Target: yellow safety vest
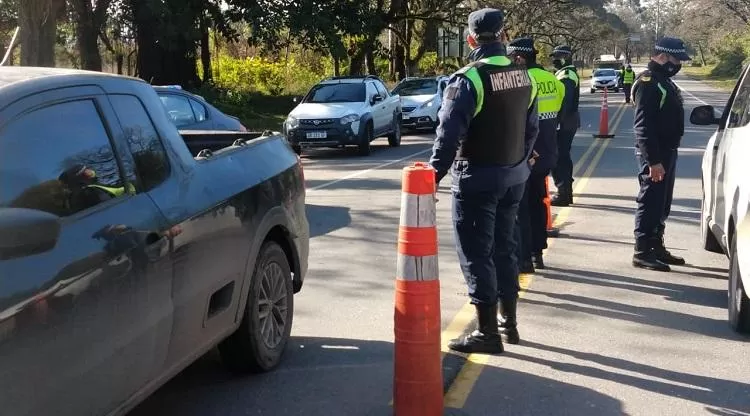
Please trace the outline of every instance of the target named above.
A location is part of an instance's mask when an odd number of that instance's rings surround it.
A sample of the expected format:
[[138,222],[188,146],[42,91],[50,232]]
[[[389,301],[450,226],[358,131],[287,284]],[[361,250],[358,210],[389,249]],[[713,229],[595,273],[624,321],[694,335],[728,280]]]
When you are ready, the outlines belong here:
[[541,68],[532,68],[528,70],[529,74],[534,81],[537,87],[538,96],[538,111],[540,120],[556,119],[562,106],[565,92],[564,84],[553,74]]
[[[469,65],[456,72],[462,74],[470,80],[477,93],[477,101],[474,116],[475,116],[481,111],[484,101],[484,89],[483,84],[478,72],[474,66]],[[513,63],[507,56],[493,56],[477,61],[488,64],[499,66],[507,66]],[[531,94],[531,99],[529,103],[529,109],[533,104],[534,100],[537,96],[537,85],[533,81],[531,84],[532,89]]]

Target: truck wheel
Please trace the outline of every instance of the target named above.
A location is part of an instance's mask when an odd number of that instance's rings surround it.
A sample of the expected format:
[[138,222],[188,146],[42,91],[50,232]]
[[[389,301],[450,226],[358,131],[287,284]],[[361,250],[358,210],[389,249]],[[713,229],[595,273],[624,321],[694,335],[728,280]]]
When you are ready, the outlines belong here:
[[396,147],[400,146],[402,137],[400,121],[397,117],[394,117],[393,126],[393,131],[388,137],[389,146]]
[[365,128],[365,132],[360,143],[358,147],[358,151],[359,155],[363,156],[367,156],[371,154],[371,142],[374,138],[373,126],[369,122]]
[[250,284],[248,299],[241,324],[237,331],[218,345],[224,363],[232,372],[266,372],[276,367],[280,362],[291,332],[293,317],[293,293],[291,269],[284,251],[276,242],[267,241],[262,246]]
[[741,273],[738,262],[738,256],[736,244],[736,230],[732,238],[730,253],[730,258],[728,304],[729,323],[734,330],[739,333],[750,334],[750,301],[743,285]]

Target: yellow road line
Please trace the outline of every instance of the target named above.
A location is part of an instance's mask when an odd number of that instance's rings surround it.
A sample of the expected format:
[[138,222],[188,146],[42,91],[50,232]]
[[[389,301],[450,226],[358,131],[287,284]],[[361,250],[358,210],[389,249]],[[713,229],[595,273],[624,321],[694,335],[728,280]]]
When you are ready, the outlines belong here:
[[[466,362],[444,397],[444,406],[448,408],[463,408],[473,388],[490,356],[489,354],[471,354],[467,357]],[[595,139],[578,161],[574,167],[574,177],[582,167],[589,155],[598,145],[598,150],[585,171],[579,178],[574,189],[574,194],[582,192],[602,157],[611,139]],[[521,290],[518,297],[523,298],[533,279],[533,275],[527,274],[522,274],[519,279]],[[557,226],[566,220],[572,207],[568,206],[561,209],[552,225]],[[625,111],[624,103],[616,112],[610,131],[616,131]],[[461,310],[456,318],[465,313],[461,319],[471,321],[473,317],[473,306],[467,303]],[[451,337],[454,338],[463,332],[463,327],[460,332]],[[551,239],[548,245],[551,247],[554,239]],[[444,337],[443,342],[447,344]]]

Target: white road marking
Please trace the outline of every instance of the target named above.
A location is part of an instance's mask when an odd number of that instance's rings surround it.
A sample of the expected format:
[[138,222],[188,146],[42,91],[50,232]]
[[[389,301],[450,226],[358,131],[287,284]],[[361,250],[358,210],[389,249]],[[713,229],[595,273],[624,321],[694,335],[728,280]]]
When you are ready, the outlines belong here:
[[689,91],[683,87],[678,83],[673,81],[675,85],[677,85],[678,88],[691,97],[695,100],[703,104],[704,105],[708,105],[708,103],[703,100],[699,98]]
[[370,172],[384,168],[404,161],[426,153],[432,151],[431,146],[430,148],[411,154],[400,159],[387,162],[381,164],[371,168],[358,171],[345,176],[335,180],[329,181],[311,188],[307,189],[307,193],[325,188],[340,182],[364,175]]

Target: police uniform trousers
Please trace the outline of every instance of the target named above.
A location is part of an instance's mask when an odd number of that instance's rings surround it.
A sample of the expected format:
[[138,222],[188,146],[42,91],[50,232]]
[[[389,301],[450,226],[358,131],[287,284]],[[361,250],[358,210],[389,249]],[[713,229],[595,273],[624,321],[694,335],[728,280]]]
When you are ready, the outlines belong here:
[[661,182],[653,182],[649,177],[649,163],[638,153],[637,158],[640,170],[638,177],[640,188],[636,201],[637,205],[635,220],[635,235],[637,248],[647,245],[648,241],[663,238],[666,221],[670,213],[676,174],[676,166],[678,153],[677,149],[665,150],[659,151],[662,158],[662,164],[665,170],[665,176]]
[[629,103],[631,102],[631,98],[632,84],[625,83],[624,85],[623,83],[623,88],[625,96],[626,102]]
[[516,300],[520,289],[518,279],[519,268],[516,250],[516,218],[525,187],[525,183],[514,185],[503,185],[496,171],[471,172],[466,162],[457,162],[453,170],[453,192],[452,212],[458,257],[468,288],[468,293],[472,304],[485,306],[496,305],[500,299]]
[[517,228],[518,254],[519,262],[530,261],[533,254],[541,253],[547,246],[547,214],[544,199],[546,196],[546,181],[549,171],[540,172],[533,170],[526,184],[524,195],[520,204],[517,219]]
[[553,180],[559,192],[572,194],[573,172],[573,163],[571,153],[572,143],[578,129],[571,130],[559,130],[557,134],[558,158],[556,167],[552,171]]

